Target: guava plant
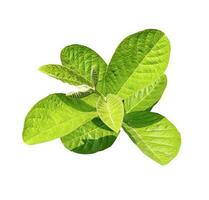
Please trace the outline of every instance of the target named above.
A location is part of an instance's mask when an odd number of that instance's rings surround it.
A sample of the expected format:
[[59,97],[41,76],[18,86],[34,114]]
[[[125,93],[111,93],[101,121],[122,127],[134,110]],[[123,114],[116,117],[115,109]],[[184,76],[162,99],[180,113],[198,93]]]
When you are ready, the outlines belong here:
[[157,162],[163,165],[171,161],[177,154],[179,150],[181,142],[180,134],[173,124],[163,116],[159,114],[151,112],[152,107],[159,101],[166,87],[167,80],[164,74],[166,68],[168,64],[170,53],[170,47],[169,40],[163,32],[153,29],[148,29],[128,36],[118,46],[109,64],[107,64],[98,54],[88,47],[76,44],[65,47],[61,52],[61,65],[57,64],[50,64],[40,67],[40,71],[48,75],[71,85],[77,86],[78,90],[67,94],[59,93],[49,95],[35,104],[26,116],[23,133],[23,139],[26,144],[35,144],[49,141],[55,139],[60,138],[66,148],[77,153],[86,154],[94,153],[105,149],[111,146],[116,139],[122,127],[131,139],[141,150],[145,154]]

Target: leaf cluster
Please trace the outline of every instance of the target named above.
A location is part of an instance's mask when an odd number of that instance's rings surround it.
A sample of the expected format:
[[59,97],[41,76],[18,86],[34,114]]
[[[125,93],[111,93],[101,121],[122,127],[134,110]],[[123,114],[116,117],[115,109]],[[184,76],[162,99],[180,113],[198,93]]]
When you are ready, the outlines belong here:
[[108,66],[105,62],[97,53],[88,47],[76,44],[65,47],[61,52],[61,64],[50,64],[40,67],[40,71],[63,82],[77,87],[78,91],[66,94],[58,93],[49,95],[34,105],[27,115],[24,123],[23,138],[24,142],[28,144],[36,144],[53,140],[53,139],[60,138],[64,146],[68,149],[77,153],[86,154],[94,153],[105,149],[109,147],[113,144],[122,128],[143,153],[157,162],[163,165],[169,163],[177,154],[179,150],[181,142],[180,134],[174,125],[170,121],[160,114],[151,111],[153,107],[160,99],[166,87],[167,81],[165,73],[168,64],[170,53],[170,44],[168,39],[162,31],[153,29],[148,29],[128,36],[119,44]]

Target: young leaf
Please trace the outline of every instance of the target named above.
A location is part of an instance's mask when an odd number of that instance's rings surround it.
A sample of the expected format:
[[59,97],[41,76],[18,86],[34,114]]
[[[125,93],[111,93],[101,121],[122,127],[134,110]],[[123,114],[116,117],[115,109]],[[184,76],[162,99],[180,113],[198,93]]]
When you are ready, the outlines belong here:
[[98,114],[102,121],[109,127],[116,132],[118,132],[119,131],[123,120],[124,112],[123,104],[121,98],[115,95],[111,94],[109,94],[105,99],[102,97],[99,98],[96,105],[97,111]]
[[91,86],[92,86],[91,82],[90,82],[80,75],[77,72],[60,65],[50,64],[49,65],[45,65],[39,68],[40,71],[52,77],[62,81],[63,82],[68,83],[74,85],[81,85],[85,84]]
[[104,88],[104,92],[109,93],[117,94],[123,99],[125,99],[132,95],[137,91],[142,89],[161,76],[164,72],[167,66],[169,60],[170,50],[170,45],[168,39],[162,31],[152,29],[148,29],[129,36],[122,41],[116,50],[113,56],[107,69],[103,83]]
[[179,150],[181,142],[181,139],[178,131],[173,124],[160,114],[148,112],[133,112],[126,115],[123,125],[123,127],[126,132],[135,144],[148,156],[152,159],[161,164],[164,165],[170,162],[177,154]]
[[98,76],[98,81],[100,82],[103,78],[106,71],[107,64],[105,62],[96,52],[91,49],[87,47],[82,45],[74,44],[75,45],[66,46],[61,52],[61,56],[60,54],[61,60],[63,65],[71,69],[75,70],[80,74],[86,78],[90,83],[91,79],[91,71],[93,68],[96,72]]
[[93,93],[95,91],[91,89],[90,89],[86,91],[84,91],[72,92],[65,95],[73,98],[82,98],[87,96]]
[[135,111],[144,111],[150,108],[151,108],[158,102],[162,95],[165,89],[167,84],[167,80],[165,75],[163,75],[157,80],[152,83],[146,87],[138,91],[124,101],[124,104],[126,112],[127,113]]
[[[44,142],[52,140],[66,135],[75,130],[79,127],[91,120],[97,116],[96,109],[90,105],[96,103],[91,97],[87,97],[81,100],[79,99],[68,98],[65,94],[53,94],[48,96],[40,101],[35,105],[33,107],[26,116],[23,133],[23,139],[25,143],[30,144],[35,144]],[[84,100],[89,98],[90,104]]]
[[61,138],[62,143],[63,143],[66,148],[77,153],[86,154],[97,153],[95,152],[101,151],[109,147],[113,144],[116,139],[118,135],[118,133],[116,133],[106,126],[99,118],[96,118],[91,121],[88,122],[77,129],[76,130]]

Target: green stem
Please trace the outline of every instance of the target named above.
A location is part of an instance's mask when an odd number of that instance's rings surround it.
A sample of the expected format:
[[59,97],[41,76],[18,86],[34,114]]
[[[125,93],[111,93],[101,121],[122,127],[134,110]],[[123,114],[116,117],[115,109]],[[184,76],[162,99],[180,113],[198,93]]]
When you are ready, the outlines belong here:
[[94,92],[103,98],[104,101],[106,101],[106,97],[101,93],[95,89],[94,88]]

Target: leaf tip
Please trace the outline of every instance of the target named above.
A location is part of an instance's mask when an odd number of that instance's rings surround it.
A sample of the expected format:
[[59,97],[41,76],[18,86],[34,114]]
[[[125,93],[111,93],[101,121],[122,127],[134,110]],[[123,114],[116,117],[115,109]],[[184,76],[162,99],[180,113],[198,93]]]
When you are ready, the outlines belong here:
[[47,65],[42,65],[44,66],[40,66],[38,69],[38,71],[43,72],[41,73],[46,73]]
[[29,138],[25,136],[23,131],[22,139],[24,143],[28,145],[32,145],[33,144],[30,139],[27,139]]

